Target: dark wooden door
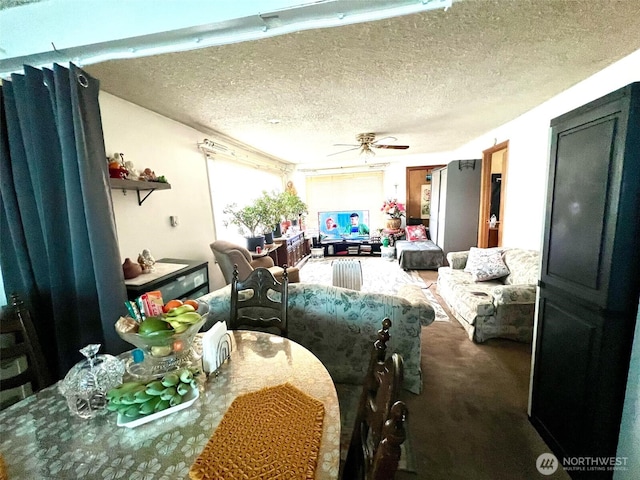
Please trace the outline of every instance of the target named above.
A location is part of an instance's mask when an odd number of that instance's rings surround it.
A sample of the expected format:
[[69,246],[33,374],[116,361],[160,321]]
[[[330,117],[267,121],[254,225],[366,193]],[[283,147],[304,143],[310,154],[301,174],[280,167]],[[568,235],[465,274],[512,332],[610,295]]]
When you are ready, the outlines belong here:
[[[551,121],[551,145],[535,355],[532,388],[531,420],[559,459],[579,456],[600,457],[615,456],[638,301],[639,244],[638,211],[640,203],[640,157],[639,84],[633,84]],[[612,472],[589,472],[577,470],[569,473],[575,478],[611,478]]]
[[[430,196],[432,180],[431,176],[434,169],[442,167],[442,165],[437,166],[427,166],[407,167],[406,172],[406,224],[411,225],[422,224],[429,228],[431,215],[429,210],[424,209],[427,204],[430,208],[431,201],[422,197],[426,195]],[[425,188],[430,191],[425,193]]]

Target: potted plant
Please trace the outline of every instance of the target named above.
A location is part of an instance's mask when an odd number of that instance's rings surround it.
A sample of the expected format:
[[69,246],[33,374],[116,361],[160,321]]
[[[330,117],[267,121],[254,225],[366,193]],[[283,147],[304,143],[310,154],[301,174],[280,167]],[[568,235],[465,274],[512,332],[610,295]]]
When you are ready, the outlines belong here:
[[273,243],[273,239],[274,233],[281,220],[283,213],[280,196],[280,194],[274,191],[270,193],[264,190],[261,197],[256,200],[255,205],[259,212],[261,227],[265,236],[265,243],[269,244]]
[[388,215],[387,225],[387,229],[396,230],[400,228],[402,220],[401,219],[405,214],[405,208],[404,204],[398,202],[397,199],[389,199],[384,202],[381,211]]
[[254,252],[257,246],[263,247],[265,240],[264,235],[260,235],[258,231],[262,226],[262,220],[260,208],[255,205],[248,205],[243,207],[239,207],[235,203],[227,205],[222,212],[229,217],[224,223],[225,225],[232,224],[240,227],[247,240],[247,249]]
[[296,225],[299,219],[305,215],[308,211],[307,205],[302,201],[298,195],[289,191],[285,191],[280,195],[282,206],[282,213],[286,220],[291,220],[292,224]]

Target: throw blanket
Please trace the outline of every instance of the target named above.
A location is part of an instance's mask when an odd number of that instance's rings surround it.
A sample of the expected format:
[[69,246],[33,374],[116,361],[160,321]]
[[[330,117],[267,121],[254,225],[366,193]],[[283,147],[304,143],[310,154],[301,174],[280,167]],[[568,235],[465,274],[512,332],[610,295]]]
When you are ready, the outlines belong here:
[[[396,262],[385,261],[378,257],[360,257],[347,257],[362,264],[362,283],[360,291],[370,293],[397,294],[402,285],[416,285],[423,289],[427,286],[417,272],[406,272],[399,268]],[[300,269],[300,283],[311,284],[332,285],[332,262],[344,257],[328,257],[321,260],[310,260]]]
[[430,240],[424,241],[396,241],[396,251],[400,267],[407,270],[418,269],[427,270],[435,270],[444,265],[444,254],[441,248],[437,246],[434,242]]

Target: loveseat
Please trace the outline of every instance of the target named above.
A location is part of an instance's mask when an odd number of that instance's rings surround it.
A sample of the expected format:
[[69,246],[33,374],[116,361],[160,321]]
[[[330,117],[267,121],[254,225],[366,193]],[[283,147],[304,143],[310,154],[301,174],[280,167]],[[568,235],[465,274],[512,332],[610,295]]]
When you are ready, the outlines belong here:
[[[327,369],[335,383],[361,385],[370,359],[372,344],[384,318],[388,316],[392,320],[387,355],[397,352],[404,357],[404,388],[416,394],[420,393],[422,388],[420,361],[421,357],[420,327],[431,324],[435,317],[434,311],[418,285],[403,285],[397,295],[363,292],[325,285],[295,283],[288,287],[289,305],[289,338],[305,347],[315,354]],[[228,320],[230,311],[230,285],[199,298],[209,304],[210,320],[202,329],[207,330],[215,322]]]
[[513,248],[499,252],[502,260],[507,269],[505,276],[485,281],[474,281],[474,274],[465,270],[470,251],[450,252],[446,255],[450,266],[438,268],[437,290],[453,314],[465,329],[470,339],[478,343],[497,337],[530,343],[532,339],[537,281],[539,276],[540,260],[538,251]]

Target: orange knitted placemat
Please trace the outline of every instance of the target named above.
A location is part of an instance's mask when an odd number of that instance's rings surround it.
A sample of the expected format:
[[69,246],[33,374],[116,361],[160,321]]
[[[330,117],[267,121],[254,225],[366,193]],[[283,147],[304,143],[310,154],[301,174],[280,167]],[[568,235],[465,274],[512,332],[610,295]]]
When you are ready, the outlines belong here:
[[286,383],[239,396],[234,400],[205,447],[190,469],[189,477],[193,480],[236,479],[248,480],[257,479],[314,479],[322,433],[324,410],[322,402],[311,397],[290,384]]
[[6,467],[4,459],[1,453],[0,454],[0,480],[7,480],[8,478],[6,470]]

